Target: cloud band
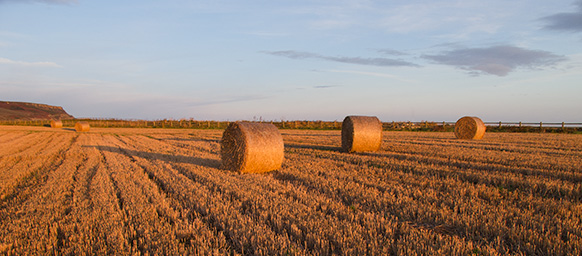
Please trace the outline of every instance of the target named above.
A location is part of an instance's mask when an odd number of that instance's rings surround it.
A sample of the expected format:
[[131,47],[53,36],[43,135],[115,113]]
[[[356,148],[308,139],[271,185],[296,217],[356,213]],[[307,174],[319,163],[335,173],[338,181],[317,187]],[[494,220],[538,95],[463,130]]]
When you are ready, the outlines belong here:
[[264,51],[264,53],[272,55],[277,56],[285,57],[293,59],[319,59],[329,61],[339,62],[343,63],[363,65],[380,66],[384,67],[389,66],[395,67],[396,66],[405,66],[418,67],[418,65],[413,63],[402,60],[391,59],[387,58],[373,58],[351,57],[340,57],[328,56],[307,52],[289,50],[287,51]]
[[461,69],[468,70],[472,75],[489,74],[500,76],[504,76],[518,68],[537,68],[545,66],[550,66],[567,59],[563,56],[556,55],[546,51],[534,50],[530,50],[514,46],[506,45],[500,45],[487,48],[467,48],[448,51],[435,55],[423,55],[422,57],[436,62],[436,63],[453,66]]

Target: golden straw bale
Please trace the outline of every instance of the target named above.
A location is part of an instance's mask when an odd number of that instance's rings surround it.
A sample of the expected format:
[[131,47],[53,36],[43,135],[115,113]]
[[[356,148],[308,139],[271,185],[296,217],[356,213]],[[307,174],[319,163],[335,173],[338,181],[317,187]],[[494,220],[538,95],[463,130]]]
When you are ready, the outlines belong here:
[[484,135],[486,131],[486,127],[482,120],[477,117],[472,117],[466,116],[461,118],[456,122],[454,130],[455,136],[460,139],[477,140],[481,139]]
[[346,152],[354,152],[377,151],[380,147],[382,139],[382,123],[376,116],[348,116],[343,120],[341,133],[342,141],[342,149]]
[[90,126],[88,122],[84,121],[80,121],[75,124],[75,130],[78,132],[86,132],[90,130]]
[[55,120],[51,120],[51,124],[50,122],[51,128],[62,128],[63,126],[63,125],[62,121],[58,120],[60,121]]
[[284,145],[282,137],[277,127],[269,123],[233,122],[226,129],[223,134],[221,144],[221,148],[222,168],[243,173],[260,173],[280,169],[284,158]]

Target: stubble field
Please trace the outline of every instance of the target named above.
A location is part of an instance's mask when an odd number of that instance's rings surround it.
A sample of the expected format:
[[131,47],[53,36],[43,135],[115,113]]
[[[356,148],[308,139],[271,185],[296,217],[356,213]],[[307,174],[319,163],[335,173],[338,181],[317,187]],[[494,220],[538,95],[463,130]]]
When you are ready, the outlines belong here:
[[525,134],[489,133],[480,141],[456,140],[453,133],[419,132],[384,132],[381,151],[372,153],[348,154],[340,152],[340,131],[281,130],[285,143],[285,162],[280,170],[264,174],[239,174],[220,169],[220,140],[223,130],[153,129],[94,129],[84,134],[69,129],[0,126],[0,254],[58,254],[62,255],[105,254],[159,254],[330,255],[578,255],[582,254],[582,136],[562,134]]

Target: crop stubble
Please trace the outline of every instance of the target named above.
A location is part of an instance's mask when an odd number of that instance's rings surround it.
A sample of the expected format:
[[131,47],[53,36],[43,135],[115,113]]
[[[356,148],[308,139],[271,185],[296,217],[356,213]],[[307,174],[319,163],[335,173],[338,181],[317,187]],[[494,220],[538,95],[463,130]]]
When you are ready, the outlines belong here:
[[452,133],[385,132],[381,150],[373,153],[347,154],[341,152],[340,131],[305,131],[283,130],[286,159],[281,169],[267,174],[240,174],[219,169],[221,130],[100,129],[81,134],[71,131],[37,127],[0,127],[0,226],[0,253],[19,254],[30,252],[69,254],[157,253],[162,254],[210,253],[319,255],[324,254],[362,255],[463,254],[526,254],[577,255],[582,252],[582,172],[582,137],[578,135],[548,134],[513,134],[491,133],[482,141],[457,141]]

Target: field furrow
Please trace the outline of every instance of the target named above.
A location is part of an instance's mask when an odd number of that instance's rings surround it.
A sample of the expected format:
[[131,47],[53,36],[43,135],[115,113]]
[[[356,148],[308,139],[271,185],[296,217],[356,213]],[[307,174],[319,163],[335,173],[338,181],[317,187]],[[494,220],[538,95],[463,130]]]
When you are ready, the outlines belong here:
[[[343,206],[341,218],[336,220],[337,216],[331,214],[329,200],[312,198],[302,190],[297,191],[287,185],[279,184],[268,176],[249,176],[249,178],[268,179],[260,181],[241,181],[238,176],[226,175],[217,175],[216,170],[213,172],[188,166],[188,162],[183,160],[170,161],[173,168],[194,181],[206,185],[211,191],[226,194],[240,202],[242,201],[240,211],[247,215],[254,216],[255,221],[261,221],[277,233],[288,236],[298,245],[306,244],[308,250],[317,246],[319,250],[327,250],[331,247],[335,252],[350,251],[345,248],[355,249],[359,246],[371,246],[362,242],[373,238],[367,237],[361,241],[356,240],[356,230],[370,231],[369,226],[365,229],[354,222],[354,216],[348,217],[349,208]],[[265,215],[263,210],[271,208],[276,203],[279,214]],[[208,154],[203,151],[195,156],[199,158],[217,158],[216,153]],[[381,239],[381,236],[374,236],[378,242],[383,244],[382,248],[387,248],[386,243],[387,239]],[[327,237],[332,244],[322,244],[320,237]],[[153,151],[164,147],[153,144]],[[316,233],[322,227],[329,227],[328,230],[323,229],[321,234]],[[366,248],[360,251],[353,250],[353,253],[365,253]],[[301,226],[297,228],[297,222],[303,222]],[[201,162],[193,158],[195,164]],[[344,241],[347,237],[353,237],[348,241]],[[325,211],[318,210],[314,211],[315,207]],[[141,149],[148,148],[144,144]],[[368,249],[371,254],[372,249]],[[208,164],[214,164],[209,161]],[[334,235],[338,237],[333,239]]]
[[[178,152],[174,155],[158,153],[173,149],[167,143],[147,144],[152,146],[140,145],[140,149],[145,151],[128,151],[128,154],[134,154],[139,158],[149,158],[164,163],[159,165],[166,166],[167,171],[173,171],[174,175],[182,178],[186,186],[196,186],[195,198],[182,198],[181,201],[191,202],[199,214],[205,218],[214,210],[223,218],[210,218],[205,221],[210,228],[222,231],[230,246],[241,253],[256,253],[261,250],[272,253],[283,250],[297,251],[297,249],[288,247],[290,246],[286,235],[277,235],[267,226],[260,223],[252,222],[248,215],[238,209],[242,206],[245,199],[236,194],[237,187],[230,187],[226,190],[217,187],[216,181],[206,181],[194,176],[202,173],[224,178],[221,174],[225,174],[228,178],[219,182],[224,182],[237,177],[229,173],[218,169],[218,160],[206,159],[195,156],[183,155]],[[161,174],[151,173],[153,179],[157,180],[162,188],[167,189],[170,185],[166,185],[161,178]],[[254,229],[256,234],[248,234],[247,228]],[[208,201],[208,195],[213,195],[217,200]],[[175,162],[189,166],[185,168],[176,166]],[[184,149],[174,148],[179,152]],[[169,194],[175,194],[169,190]],[[200,202],[201,199],[208,202]]]
[[579,169],[579,159],[582,158],[582,153],[573,152],[573,150],[564,151],[563,153],[549,152],[543,153],[539,152],[535,152],[535,148],[526,152],[522,151],[518,152],[505,148],[474,150],[461,150],[453,145],[446,146],[442,145],[425,145],[412,147],[404,142],[400,143],[393,143],[390,141],[386,141],[387,146],[383,149],[389,152],[415,156],[425,158],[445,160],[449,161],[454,160],[472,163],[479,163],[485,165],[495,165],[509,167],[517,167],[529,169],[536,169],[555,176],[563,175],[567,178],[573,177],[579,179],[582,174]]
[[42,254],[161,254],[166,255],[205,254],[281,255],[577,255],[582,253],[582,138],[578,135],[488,133],[482,141],[458,141],[451,133],[385,132],[381,151],[349,154],[340,151],[340,131],[281,130],[285,144],[285,160],[282,169],[263,174],[238,174],[221,168],[220,149],[221,130],[137,129],[93,129],[87,133],[77,133],[67,129],[0,127],[0,176],[2,197],[0,201],[0,253],[17,255],[38,252]]
[[[4,243],[12,241],[11,246],[17,251],[25,252],[33,248],[40,251],[55,251],[55,246],[63,244],[61,229],[56,223],[70,213],[72,174],[74,170],[82,161],[78,157],[80,153],[76,144],[77,137],[74,133],[67,136],[59,136],[61,143],[51,143],[52,147],[46,147],[38,152],[33,152],[39,155],[35,158],[31,157],[29,161],[34,162],[28,164],[29,169],[14,166],[11,171],[29,172],[26,177],[15,185],[3,201],[1,209],[2,213],[0,220],[4,228],[3,235]],[[54,134],[46,134],[47,137]]]
[[[29,188],[32,186],[38,186],[44,182],[47,178],[49,173],[58,167],[64,159],[66,153],[71,145],[75,143],[77,136],[73,134],[70,136],[59,136],[54,143],[49,144],[39,143],[21,152],[15,158],[9,157],[1,159],[2,174],[0,177],[1,186],[0,195],[0,209],[12,200],[20,200],[24,198],[23,194],[28,195],[32,192]],[[50,137],[57,136],[52,133],[47,133],[45,141],[50,141]]]
[[[36,133],[38,134],[24,135],[15,140],[8,143],[5,143],[1,150],[2,152],[0,160],[2,164],[0,168],[7,170],[13,170],[15,165],[29,162],[27,158],[34,157],[38,153],[45,152],[45,154],[51,154],[43,150],[50,145],[53,138],[58,135],[52,134],[48,136],[44,134],[40,134]],[[12,176],[13,173],[1,173],[1,177]],[[31,143],[31,141],[38,141],[35,143]]]

